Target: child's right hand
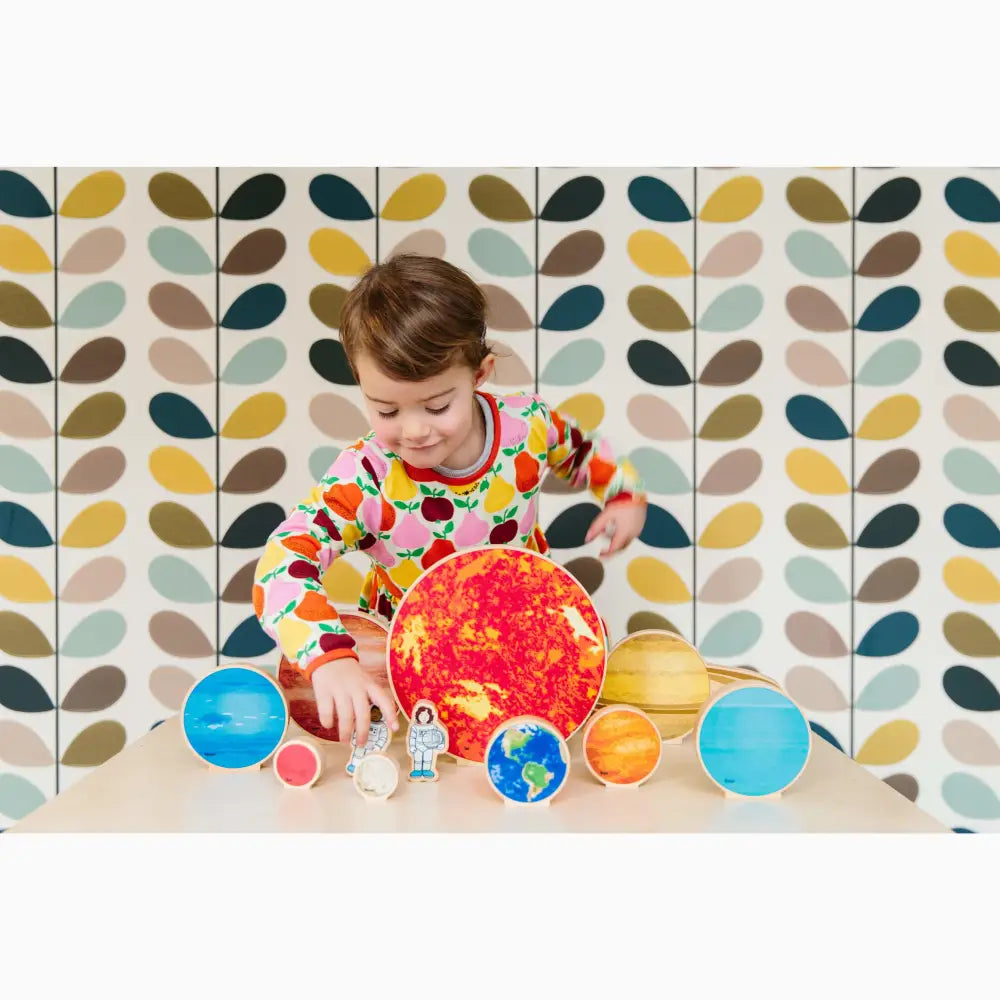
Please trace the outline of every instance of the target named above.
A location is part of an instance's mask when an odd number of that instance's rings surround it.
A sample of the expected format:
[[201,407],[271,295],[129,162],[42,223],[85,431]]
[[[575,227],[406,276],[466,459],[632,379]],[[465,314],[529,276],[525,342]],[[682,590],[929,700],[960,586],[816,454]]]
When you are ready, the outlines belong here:
[[394,731],[398,730],[397,708],[389,691],[363,670],[358,660],[353,657],[345,657],[323,664],[311,675],[321,727],[332,728],[335,711],[341,743],[349,742],[352,731],[356,731],[356,746],[364,746],[368,737],[371,704],[376,704],[380,709],[384,720]]

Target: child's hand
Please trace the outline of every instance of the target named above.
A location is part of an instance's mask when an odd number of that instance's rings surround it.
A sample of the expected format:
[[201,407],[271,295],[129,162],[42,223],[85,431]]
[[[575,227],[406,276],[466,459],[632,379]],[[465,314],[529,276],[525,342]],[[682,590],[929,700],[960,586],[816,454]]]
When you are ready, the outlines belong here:
[[332,727],[335,710],[341,742],[349,742],[352,731],[356,731],[356,746],[364,746],[368,737],[371,704],[376,704],[380,709],[384,720],[394,731],[398,730],[397,709],[391,694],[363,669],[355,657],[345,657],[323,664],[311,676],[321,725],[326,728]]
[[585,542],[590,542],[601,534],[606,533],[612,536],[608,547],[599,553],[601,557],[606,557],[623,549],[641,533],[646,520],[646,504],[619,502],[610,505],[595,517],[586,535]]

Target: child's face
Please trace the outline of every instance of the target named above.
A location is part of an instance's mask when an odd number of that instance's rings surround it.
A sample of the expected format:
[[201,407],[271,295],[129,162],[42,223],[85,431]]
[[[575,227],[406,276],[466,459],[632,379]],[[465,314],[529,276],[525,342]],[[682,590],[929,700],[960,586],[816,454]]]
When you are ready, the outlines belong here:
[[489,377],[494,363],[490,357],[476,372],[458,363],[439,375],[420,382],[397,381],[384,374],[367,355],[362,354],[356,360],[358,378],[372,426],[380,442],[390,450],[396,452],[411,466],[421,468],[440,466],[462,468],[475,463],[482,449],[483,439],[474,392]]

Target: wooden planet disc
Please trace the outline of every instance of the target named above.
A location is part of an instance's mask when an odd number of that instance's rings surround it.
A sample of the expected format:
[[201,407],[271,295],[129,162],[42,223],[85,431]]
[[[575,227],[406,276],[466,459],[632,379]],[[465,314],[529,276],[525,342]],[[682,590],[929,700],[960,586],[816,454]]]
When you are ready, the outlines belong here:
[[[380,685],[389,688],[389,683],[386,662],[386,645],[389,627],[381,620],[356,609],[338,609],[338,613],[345,628],[356,641],[360,664],[363,670],[377,680]],[[291,718],[306,732],[323,741],[340,742],[337,719],[331,728],[321,726],[312,682],[291,662],[283,655],[278,670],[278,680],[288,696]]]
[[322,771],[322,763],[318,751],[312,744],[299,740],[287,740],[276,751],[273,763],[273,770],[281,784],[291,788],[309,788],[315,783]]
[[663,739],[676,739],[689,733],[694,727],[699,710],[710,694],[709,674],[704,660],[694,646],[672,631],[651,629],[635,632],[616,643],[608,656],[607,675],[601,692],[600,705],[627,704],[642,708],[655,723]]
[[555,725],[541,718],[524,716],[502,722],[491,735],[485,752],[486,774],[491,787],[505,800],[518,804],[539,804],[549,802],[565,785],[569,775],[570,757],[566,743],[561,732]]
[[433,564],[408,588],[393,617],[388,644],[389,677],[396,699],[409,718],[416,702],[425,698],[438,706],[441,722],[448,730],[450,755],[482,763],[490,736],[502,720],[524,715],[546,718],[567,738],[587,719],[597,700],[604,678],[607,653],[604,628],[588,593],[570,573],[554,561],[531,550],[497,546],[458,551]]
[[258,766],[268,759],[282,742],[288,725],[288,707],[282,690],[276,680],[262,670],[247,664],[228,664],[214,670],[196,682],[186,697],[181,712],[183,734],[187,743],[197,756],[210,765],[233,770]]
[[377,753],[360,758],[352,777],[355,790],[368,801],[380,801],[389,798],[395,791],[399,782],[399,767],[393,759],[382,753]]
[[601,709],[593,715],[585,727],[583,735],[584,760],[592,775],[607,786],[638,786],[654,773],[661,759],[662,741],[657,726],[643,711],[628,705],[612,705]]
[[803,772],[811,750],[811,730],[805,717],[797,705],[783,692],[764,683],[732,683],[719,690],[704,706],[698,720],[695,739],[697,755],[708,777],[724,791],[736,796],[755,797],[777,794],[789,787]]

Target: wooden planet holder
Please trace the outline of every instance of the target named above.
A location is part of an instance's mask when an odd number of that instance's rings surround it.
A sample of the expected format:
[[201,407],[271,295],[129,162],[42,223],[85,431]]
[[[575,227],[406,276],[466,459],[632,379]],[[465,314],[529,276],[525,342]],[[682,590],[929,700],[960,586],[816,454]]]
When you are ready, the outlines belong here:
[[811,729],[799,706],[782,691],[767,682],[732,682],[717,691],[702,708],[695,731],[696,755],[707,777],[729,798],[771,799],[779,797],[801,777],[810,756],[812,740]]
[[592,775],[605,786],[611,788],[637,789],[654,774],[661,760],[663,743],[657,725],[641,710],[631,705],[609,705],[597,711],[587,723],[583,733],[583,755],[585,764]]
[[295,739],[285,741],[274,754],[273,770],[277,779],[284,787],[292,789],[308,789],[314,785],[322,773],[323,763],[315,744],[302,740]]
[[565,739],[558,728],[542,718],[531,716],[520,716],[501,723],[493,732],[488,742],[485,754],[485,772],[488,783],[507,805],[536,807],[547,806],[567,783],[570,769],[570,756]]
[[249,664],[233,663],[217,667],[196,682],[186,695],[180,713],[183,738],[197,758],[211,770],[238,771],[259,769],[282,743],[288,726],[289,714],[285,695],[276,680],[260,668]]
[[360,796],[368,802],[381,802],[390,798],[399,785],[399,767],[392,758],[383,753],[374,753],[361,758],[352,776],[353,786]]

